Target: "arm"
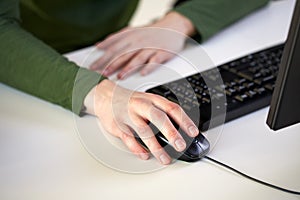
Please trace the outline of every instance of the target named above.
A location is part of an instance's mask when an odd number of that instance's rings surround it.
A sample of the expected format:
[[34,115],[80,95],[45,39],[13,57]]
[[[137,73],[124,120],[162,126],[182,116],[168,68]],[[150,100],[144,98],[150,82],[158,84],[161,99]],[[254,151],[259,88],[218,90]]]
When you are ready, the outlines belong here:
[[253,0],[249,1],[233,0],[209,0],[211,1],[203,0],[191,0],[180,4],[174,8],[174,11],[180,13],[186,17],[192,22],[196,29],[198,34],[196,39],[203,42],[226,27],[240,19],[253,11],[266,5],[270,0]]
[[[19,26],[18,7],[18,1],[4,0],[0,2],[0,64],[0,81],[11,86],[51,102],[63,106],[79,115],[84,99],[88,113],[96,115],[100,121],[100,124],[111,134],[121,139],[128,147],[132,152],[144,159],[148,159],[148,153],[134,138],[131,130],[135,130],[137,134],[141,136],[153,155],[163,164],[168,164],[172,161],[169,156],[159,144],[155,138],[153,133],[147,123],[149,121],[158,126],[162,132],[174,146],[176,150],[181,151],[185,149],[186,144],[182,137],[172,124],[168,116],[172,117],[192,138],[198,134],[198,130],[192,121],[183,111],[178,105],[156,95],[130,91],[118,86],[110,80],[103,80],[104,78],[96,73],[79,67],[67,60],[45,44],[24,30]],[[140,107],[144,109],[135,109]]]
[[[255,0],[251,1],[231,0],[190,0],[184,2],[173,9],[163,18],[147,26],[140,28],[127,28],[110,36],[105,40],[96,45],[99,49],[105,50],[105,54],[91,66],[91,69],[108,76],[119,70],[118,74],[118,78],[123,79],[135,72],[140,70],[141,75],[146,75],[154,70],[161,64],[171,59],[179,52],[183,49],[186,39],[193,36],[197,41],[202,42],[206,40],[224,28],[253,11],[267,4],[268,0]],[[156,31],[151,31],[156,27]]]
[[0,81],[6,84],[33,95],[48,101],[62,106],[72,111],[77,114],[79,114],[84,99],[89,90],[104,78],[93,72],[80,68],[76,65],[68,60],[41,41],[20,27],[19,8],[19,1],[3,0],[0,4],[0,60],[1,64],[0,69]]
[[163,18],[147,26],[138,28],[132,28],[128,27],[108,37],[103,41],[97,44],[98,49],[105,50],[105,54],[90,66],[91,69],[99,72],[106,76],[110,76],[118,70],[121,69],[117,76],[120,79],[124,79],[135,72],[140,70],[141,75],[146,75],[155,70],[160,65],[156,65],[168,61],[184,48],[187,37],[192,36],[195,32],[194,26],[188,18],[176,12],[170,12]]

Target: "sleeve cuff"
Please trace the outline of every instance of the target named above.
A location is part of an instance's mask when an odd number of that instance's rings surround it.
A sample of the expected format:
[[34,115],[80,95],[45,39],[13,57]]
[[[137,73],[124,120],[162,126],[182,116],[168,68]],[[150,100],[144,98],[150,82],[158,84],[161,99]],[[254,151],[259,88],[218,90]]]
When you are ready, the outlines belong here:
[[233,23],[255,10],[267,4],[269,0],[255,0],[244,2],[246,1],[234,0],[209,0],[211,1],[203,0],[189,0],[191,1],[184,2],[173,9],[175,11],[189,18],[194,25],[198,33],[194,37],[195,41],[201,42],[205,41],[218,32]]
[[72,110],[75,114],[79,115],[81,112],[83,107],[83,103],[86,96],[92,88],[98,84],[98,83],[107,78],[107,77],[101,75],[95,72],[88,70],[84,68],[79,68],[74,83],[73,91],[72,96]]

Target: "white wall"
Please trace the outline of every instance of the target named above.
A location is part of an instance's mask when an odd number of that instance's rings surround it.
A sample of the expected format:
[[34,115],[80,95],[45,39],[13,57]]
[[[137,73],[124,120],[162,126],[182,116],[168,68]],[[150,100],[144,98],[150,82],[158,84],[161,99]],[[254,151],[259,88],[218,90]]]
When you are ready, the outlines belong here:
[[150,22],[155,19],[162,17],[171,7],[175,0],[140,0],[137,10],[134,15],[130,23],[131,26],[140,26],[148,24]]

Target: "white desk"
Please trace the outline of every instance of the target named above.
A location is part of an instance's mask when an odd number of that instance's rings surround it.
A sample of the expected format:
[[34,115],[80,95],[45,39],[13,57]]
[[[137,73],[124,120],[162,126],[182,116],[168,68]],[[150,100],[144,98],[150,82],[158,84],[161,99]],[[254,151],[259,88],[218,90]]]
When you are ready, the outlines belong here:
[[[95,119],[88,116],[81,118],[76,117],[70,112],[59,107],[0,84],[0,199],[129,199],[160,199],[164,198],[177,199],[278,199],[300,199],[300,197],[275,190],[241,177],[206,160],[192,163],[177,162],[163,169],[150,173],[135,174],[121,172],[110,168],[100,163],[89,154],[83,146],[78,136],[78,129],[92,133]],[[275,133],[269,130],[265,124],[266,116],[268,109],[263,109],[254,113],[229,123],[223,127],[222,134],[218,142],[209,155],[255,177],[280,186],[300,191],[300,159],[298,153],[300,149],[300,124]],[[214,62],[218,64],[239,56],[283,41],[286,37],[294,0],[274,2],[266,8],[250,16],[227,29],[203,45],[203,47]],[[134,89],[139,83],[155,81],[162,82],[169,78],[163,74],[164,69],[159,69],[153,74],[143,79],[136,75],[125,81],[119,83],[123,86]],[[105,154],[122,163],[140,164],[144,166],[157,166],[156,160],[152,159],[144,163],[132,155],[121,152],[119,157],[115,157],[110,151]],[[175,59],[165,65],[184,74],[193,73],[189,69],[185,69],[179,65],[180,61]],[[90,49],[87,49],[67,55],[72,59],[80,63]],[[103,148],[109,142],[102,141]],[[189,51],[185,53],[192,55],[194,51]]]

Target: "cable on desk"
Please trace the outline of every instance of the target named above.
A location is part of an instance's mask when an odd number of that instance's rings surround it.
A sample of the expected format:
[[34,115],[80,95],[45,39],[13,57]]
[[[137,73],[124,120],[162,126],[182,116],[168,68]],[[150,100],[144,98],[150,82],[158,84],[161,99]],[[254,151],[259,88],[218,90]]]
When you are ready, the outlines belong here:
[[230,166],[212,158],[207,156],[203,157],[210,161],[215,163],[232,171],[244,177],[256,182],[272,188],[275,189],[285,192],[297,195],[300,195],[300,191],[297,191],[291,190],[274,185],[263,181],[250,176]]

